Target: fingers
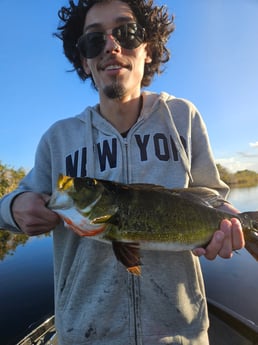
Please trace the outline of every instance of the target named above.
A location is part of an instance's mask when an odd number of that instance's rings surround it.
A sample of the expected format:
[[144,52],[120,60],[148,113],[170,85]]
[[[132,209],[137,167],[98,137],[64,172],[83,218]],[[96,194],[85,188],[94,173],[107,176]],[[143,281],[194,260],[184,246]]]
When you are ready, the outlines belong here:
[[234,218],[231,219],[232,227],[232,238],[233,250],[237,250],[242,249],[245,245],[245,241],[244,236],[241,225],[238,219]]
[[60,221],[59,216],[55,213],[49,210],[45,205],[49,198],[46,194],[38,194],[30,192],[26,192],[19,195],[15,198],[12,207],[12,213],[15,221],[21,230],[30,236],[35,236],[44,233],[48,232],[54,228]]
[[199,257],[204,255],[206,254],[206,250],[204,248],[200,247],[201,248],[196,248],[192,250],[193,254]]
[[223,220],[221,223],[220,230],[216,231],[209,245],[207,246],[205,256],[207,259],[211,260],[215,259],[217,255],[221,256],[223,258],[228,258],[232,257],[232,249],[231,228],[231,222],[227,220]]
[[220,229],[214,233],[213,237],[206,249],[200,248],[194,249],[193,253],[198,256],[204,255],[208,260],[213,260],[218,255],[223,258],[231,258],[234,251],[243,248],[245,244],[241,225],[238,219],[232,217],[231,221],[226,219],[221,222]]

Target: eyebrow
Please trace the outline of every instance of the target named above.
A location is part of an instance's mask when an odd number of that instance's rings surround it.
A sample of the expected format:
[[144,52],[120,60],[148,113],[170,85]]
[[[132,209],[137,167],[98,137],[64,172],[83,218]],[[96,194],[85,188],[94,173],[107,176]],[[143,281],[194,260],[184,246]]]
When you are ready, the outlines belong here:
[[[117,17],[115,20],[115,24],[119,24],[128,23],[136,20],[134,18],[130,16],[124,16],[122,17]],[[84,27],[83,30],[84,33],[90,29],[98,29],[103,27],[102,23],[93,23]]]

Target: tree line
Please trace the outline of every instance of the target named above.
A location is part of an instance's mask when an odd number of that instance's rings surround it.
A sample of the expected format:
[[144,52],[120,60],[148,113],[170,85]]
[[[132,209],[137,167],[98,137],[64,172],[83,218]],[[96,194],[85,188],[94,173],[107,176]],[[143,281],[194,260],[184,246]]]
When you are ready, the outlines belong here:
[[221,165],[217,163],[217,167],[219,171],[221,179],[226,183],[232,188],[237,187],[250,187],[257,186],[258,184],[258,173],[255,172],[250,170],[242,170],[235,172],[237,173],[232,173]]

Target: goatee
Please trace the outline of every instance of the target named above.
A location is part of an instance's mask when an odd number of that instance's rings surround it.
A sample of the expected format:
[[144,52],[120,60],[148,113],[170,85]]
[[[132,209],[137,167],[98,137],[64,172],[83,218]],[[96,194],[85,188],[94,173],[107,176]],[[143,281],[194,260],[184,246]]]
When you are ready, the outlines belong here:
[[113,82],[112,84],[105,87],[104,90],[103,90],[106,96],[111,99],[120,99],[124,96],[125,92],[125,89],[123,85],[116,81],[117,82]]

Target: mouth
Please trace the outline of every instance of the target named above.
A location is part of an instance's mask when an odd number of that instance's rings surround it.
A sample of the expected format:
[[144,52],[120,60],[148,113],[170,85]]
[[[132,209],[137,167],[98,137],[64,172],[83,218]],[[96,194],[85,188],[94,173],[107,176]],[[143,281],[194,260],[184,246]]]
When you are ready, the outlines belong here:
[[118,71],[124,69],[130,69],[130,68],[129,64],[126,64],[115,61],[108,61],[110,62],[102,63],[100,66],[100,70],[105,71]]
[[110,71],[111,69],[111,71],[115,70],[119,70],[124,67],[120,66],[122,65],[110,65],[106,67],[105,70]]

